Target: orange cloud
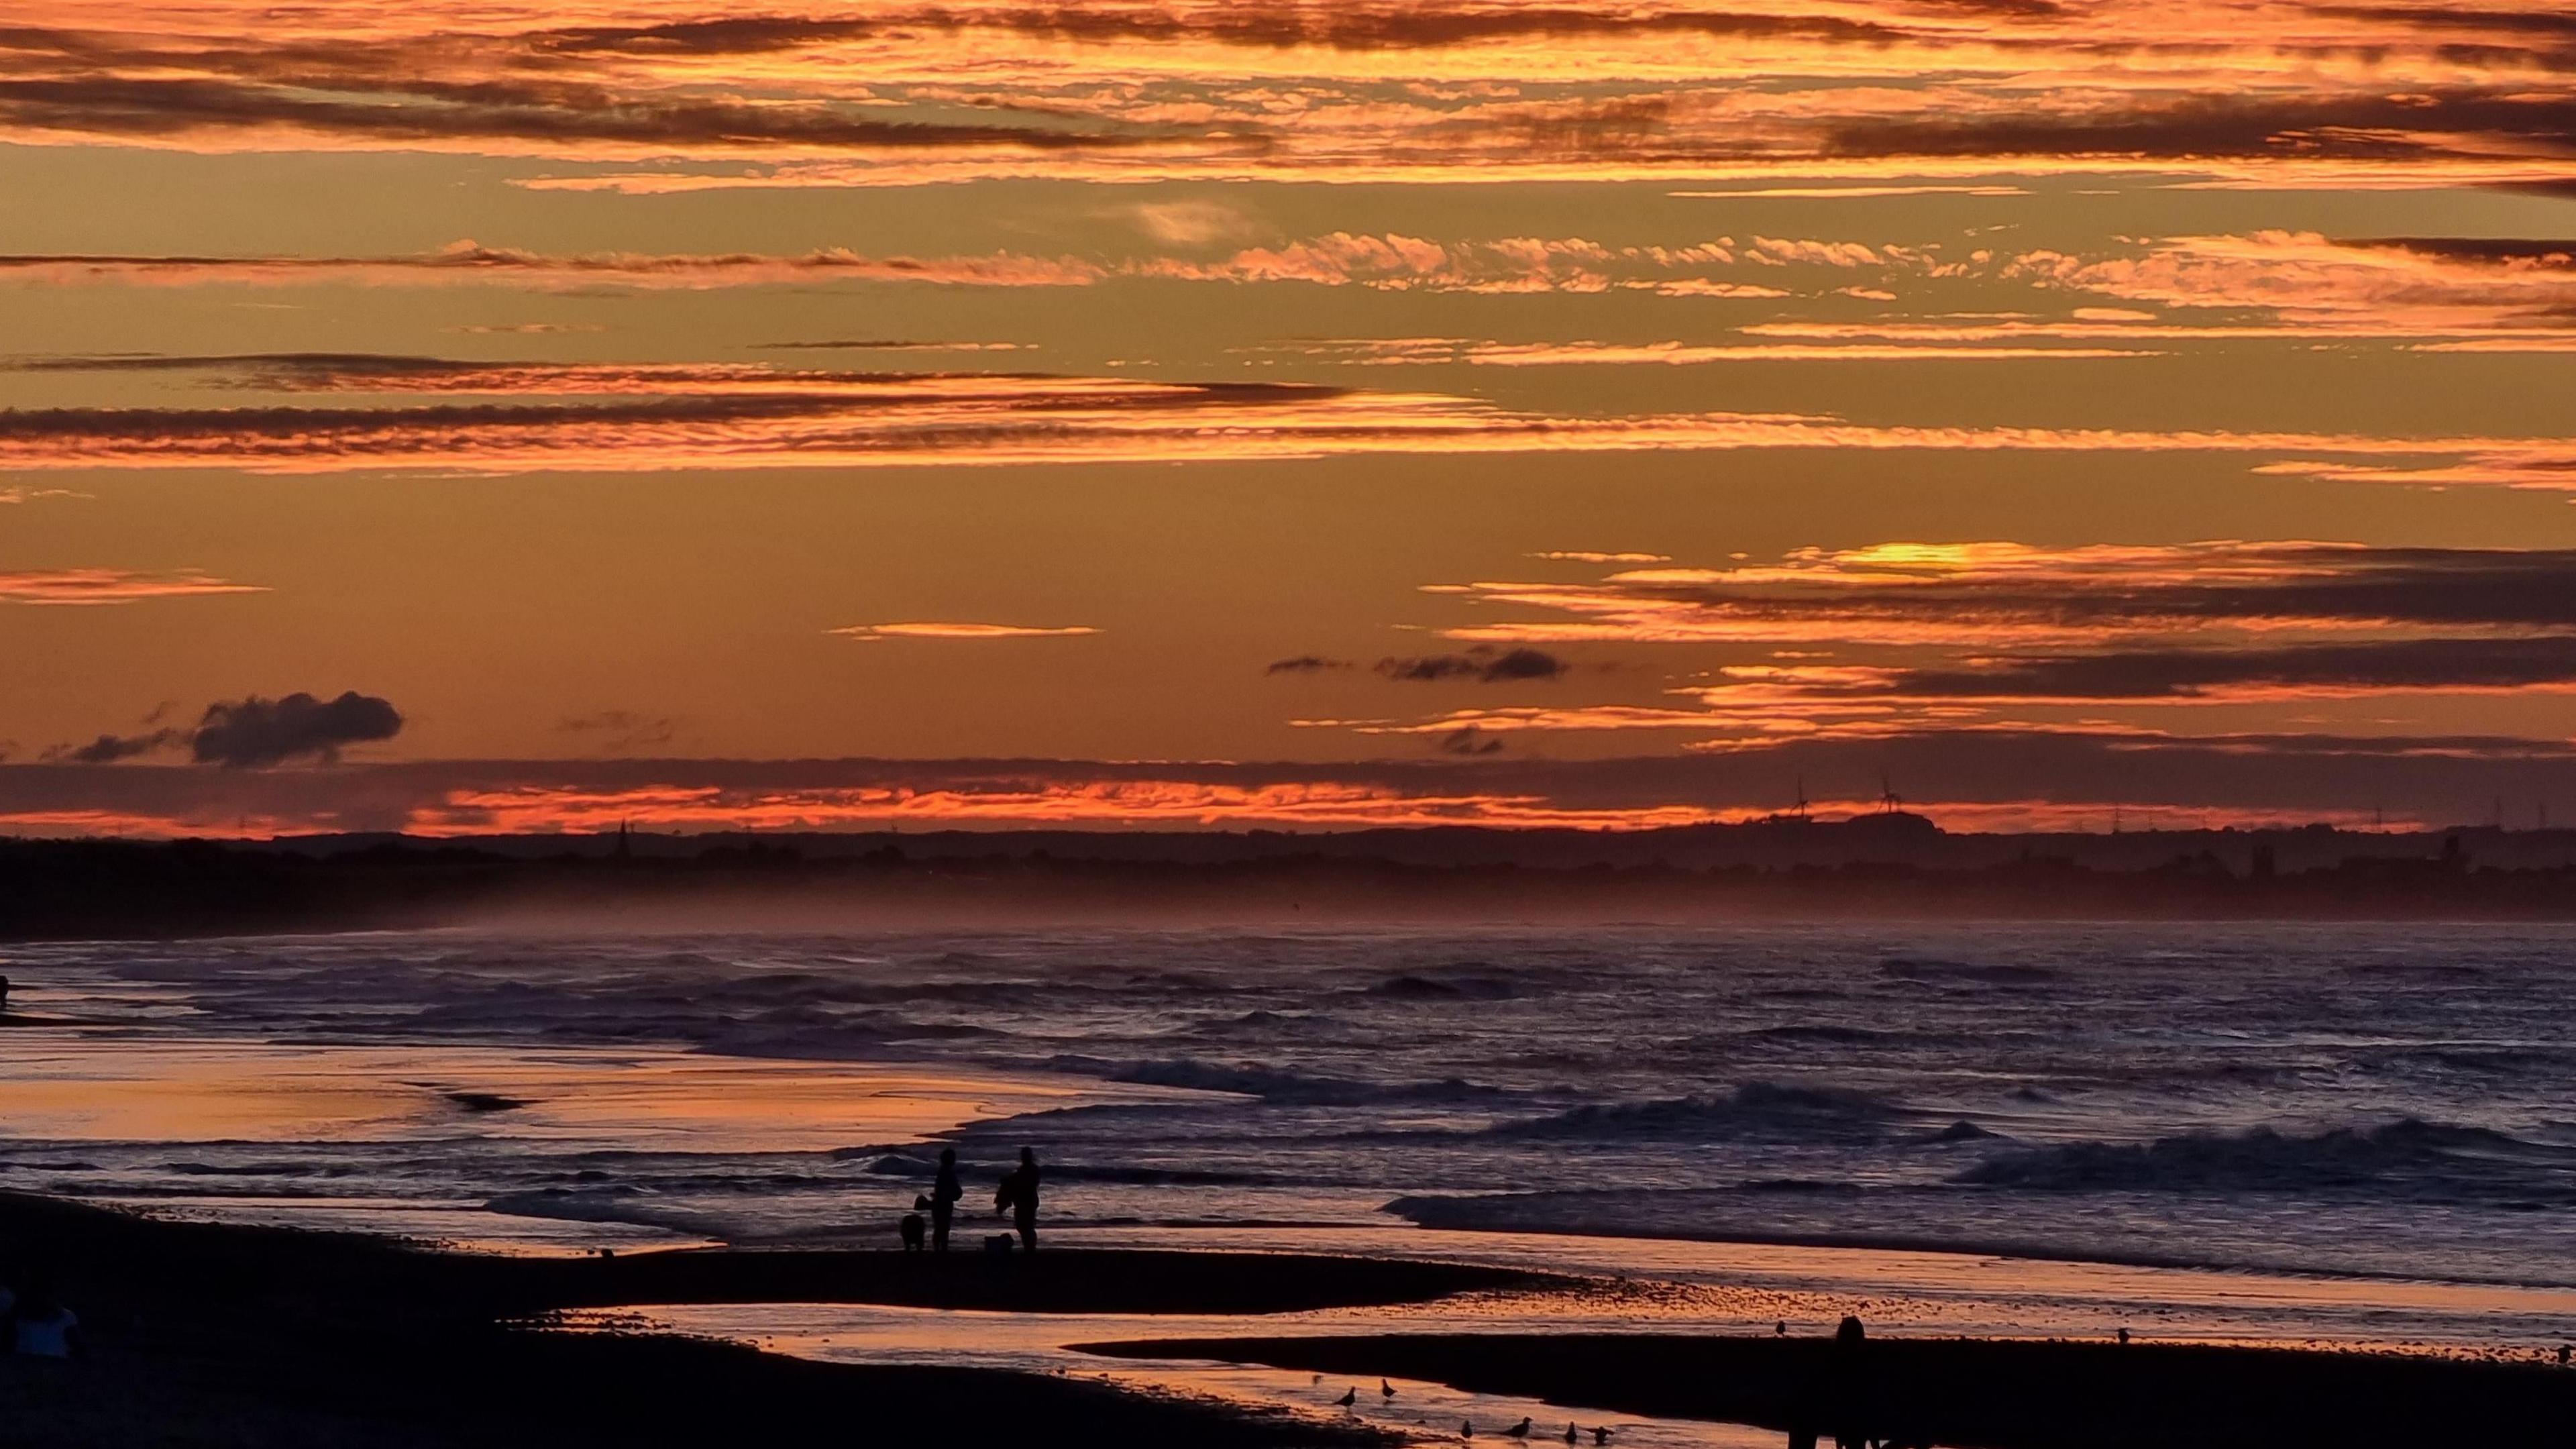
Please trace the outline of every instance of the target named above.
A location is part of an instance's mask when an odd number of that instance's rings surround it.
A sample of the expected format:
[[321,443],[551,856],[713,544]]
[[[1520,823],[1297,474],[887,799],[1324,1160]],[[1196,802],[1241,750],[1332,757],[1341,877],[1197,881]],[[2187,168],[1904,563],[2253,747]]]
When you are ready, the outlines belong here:
[[1417,364],[1456,363],[1484,366],[1517,367],[1588,365],[1659,365],[1682,366],[1730,362],[1827,361],[1976,361],[2117,359],[2164,355],[2153,349],[2130,348],[1979,345],[1837,343],[1825,345],[1770,343],[1731,345],[1696,345],[1670,341],[1630,344],[1570,341],[1547,343],[1462,342],[1444,356],[1420,347],[1365,358],[1369,362]]
[[1636,568],[1593,581],[1476,582],[1464,594],[1480,606],[1566,615],[1445,629],[1447,637],[1491,643],[1610,641],[1669,643],[1825,642],[1849,645],[2061,648],[2216,631],[2263,641],[2425,633],[2555,634],[2576,629],[2576,612],[2545,602],[2561,577],[2576,585],[2576,555],[2554,550],[2381,549],[2339,543],[2214,541],[2182,546],[2092,545],[2054,549],[2006,542],[1890,543],[1843,550],[1801,549],[1774,563],[1715,568]]
[[2576,789],[2576,756],[2562,740],[2231,735],[2194,738],[2136,729],[2038,730],[2010,727],[1780,737],[1711,751],[1565,761],[1500,755],[1329,764],[926,760],[665,760],[423,761],[252,771],[169,765],[0,764],[0,828],[20,833],[173,835],[405,829],[423,835],[612,830],[622,823],[667,830],[1077,827],[1339,829],[1431,824],[1626,829],[1748,818],[1786,805],[1800,776],[1828,809],[1865,807],[1888,770],[1913,807],[1953,823],[2062,820],[2079,811],[2196,811],[2246,823],[2326,818],[2359,798],[2384,803],[2391,820],[2482,818],[2494,792]]
[[1847,550],[1800,549],[1779,562],[1717,569],[1642,566],[1592,582],[1488,583],[1432,588],[1484,608],[1559,615],[1447,627],[1444,635],[1487,645],[1593,643],[1736,646],[1663,696],[1692,704],[1595,703],[1458,710],[1410,719],[1305,719],[1299,725],[1401,736],[1535,732],[1672,731],[1709,735],[1710,743],[1802,737],[1877,738],[1932,728],[2135,729],[2099,720],[2044,721],[1998,711],[2134,711],[2417,696],[2569,695],[2576,684],[2576,551],[2376,548],[2348,544],[2220,541],[2183,546],[2093,546],[2053,549],[2010,543],[1892,543]]
[[[2006,274],[2165,309],[2216,309],[2254,313],[2283,334],[2384,338],[2472,336],[2563,339],[2576,329],[2576,249],[2563,242],[2505,242],[2446,239],[2343,242],[2306,232],[2264,231],[2248,235],[2167,238],[2136,256],[2088,260],[2049,250],[2023,254],[2005,266]],[[2126,322],[2105,330],[2119,336]]]
[[[2340,6],[2144,0],[1969,8],[1880,0],[1785,0],[1760,13],[1679,3],[1350,0],[1324,7],[1273,0],[1034,7],[1008,0],[833,8],[787,1],[761,14],[713,16],[662,0],[558,6],[506,0],[455,13],[324,0],[287,10],[243,0],[96,6],[46,0],[19,9],[0,55],[0,138],[213,149],[433,150],[649,167],[559,176],[561,184],[664,190],[711,185],[860,185],[1017,176],[1105,180],[1245,177],[1352,181],[1514,178],[1931,181],[1950,175],[2156,169],[2236,184],[2436,185],[2565,174],[2568,43],[2555,11],[2447,3]],[[2192,44],[2142,46],[2140,36],[2192,36]]]
[[0,280],[53,286],[90,284],[189,286],[216,284],[282,286],[483,284],[555,289],[619,286],[643,289],[698,289],[842,281],[894,281],[963,286],[1052,287],[1089,285],[1106,273],[1093,263],[1007,254],[947,258],[869,257],[838,247],[792,256],[745,254],[698,255],[621,252],[554,254],[485,246],[465,239],[426,254],[381,257],[227,256],[0,255]]
[[[356,407],[113,408],[0,411],[0,467],[41,470],[153,467],[306,474],[415,468],[484,473],[1085,462],[1286,459],[1361,453],[1811,449],[2268,453],[2269,471],[2315,471],[2367,481],[2476,482],[2527,488],[2576,488],[2567,442],[2558,439],[1854,424],[1818,415],[1721,413],[1572,418],[1517,412],[1455,396],[1270,383],[1181,383],[1003,374],[835,374],[716,365],[459,364],[430,359],[218,359],[266,385],[298,390],[499,394],[493,400]],[[2388,460],[2427,459],[2409,473]]]
[[1089,626],[1049,627],[985,623],[914,622],[856,625],[830,629],[827,633],[867,641],[890,639],[987,640],[1086,636],[1100,634],[1100,629]]
[[162,598],[266,592],[265,586],[236,583],[191,570],[156,573],[104,568],[0,571],[0,602],[35,605],[112,605]]

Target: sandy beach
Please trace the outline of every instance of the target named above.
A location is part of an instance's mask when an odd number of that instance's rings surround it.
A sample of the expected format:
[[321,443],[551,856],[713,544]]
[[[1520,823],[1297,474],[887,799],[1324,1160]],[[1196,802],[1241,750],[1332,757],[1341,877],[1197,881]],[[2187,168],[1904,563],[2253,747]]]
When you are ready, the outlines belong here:
[[549,1332],[526,1325],[552,1309],[643,1302],[839,1301],[912,1303],[1036,1312],[1115,1305],[1139,1311],[1261,1312],[1332,1303],[1385,1303],[1521,1282],[1520,1275],[1429,1265],[1225,1254],[1075,1253],[990,1262],[965,1254],[938,1263],[894,1253],[675,1252],[601,1260],[543,1260],[429,1251],[356,1235],[163,1222],[34,1197],[0,1194],[0,1258],[12,1278],[49,1274],[88,1332],[91,1358],[67,1367],[0,1359],[7,1442],[24,1446],[734,1443],[750,1424],[769,1436],[944,1437],[967,1431],[1013,1439],[1246,1446],[1366,1443],[1376,1436],[1042,1377],[934,1367],[894,1369],[821,1365],[713,1342],[641,1335]]
[[[764,1437],[996,1435],[1068,1443],[1259,1445],[1392,1443],[1384,1426],[1126,1390],[1073,1378],[980,1369],[823,1364],[699,1338],[632,1332],[555,1332],[555,1311],[684,1304],[874,1304],[1012,1314],[1260,1315],[1580,1287],[1574,1281],[1463,1265],[1281,1254],[1068,1249],[1022,1258],[936,1260],[890,1252],[679,1250],[586,1259],[517,1258],[416,1247],[358,1235],[162,1221],[24,1195],[0,1196],[0,1239],[12,1274],[49,1273],[89,1327],[92,1357],[61,1372],[13,1361],[4,1375],[12,1444],[640,1444],[725,1442],[755,1423]],[[2551,1367],[2249,1348],[1914,1338],[1872,1340],[1857,1381],[1823,1338],[1485,1334],[1203,1338],[1087,1345],[1105,1362],[1149,1357],[1263,1364],[1372,1383],[1381,1376],[1535,1399],[1585,1419],[1626,1413],[1730,1423],[1776,1433],[1862,1415],[1873,1433],[1915,1442],[2035,1449],[2109,1444],[2412,1446],[2484,1438],[2540,1443],[2576,1413],[2576,1373]]]
[[1954,1339],[1877,1339],[1849,1358],[1822,1337],[1477,1334],[1150,1341],[1084,1345],[1092,1353],[1160,1358],[1211,1358],[1358,1377],[1393,1375],[1537,1399],[1584,1415],[1627,1414],[1726,1421],[1792,1434],[1847,1425],[1899,1444],[1975,1445],[1985,1449],[2161,1449],[2309,1445],[2401,1449],[2447,1443],[2551,1441],[2576,1414],[2576,1372],[2537,1366],[2244,1347]]

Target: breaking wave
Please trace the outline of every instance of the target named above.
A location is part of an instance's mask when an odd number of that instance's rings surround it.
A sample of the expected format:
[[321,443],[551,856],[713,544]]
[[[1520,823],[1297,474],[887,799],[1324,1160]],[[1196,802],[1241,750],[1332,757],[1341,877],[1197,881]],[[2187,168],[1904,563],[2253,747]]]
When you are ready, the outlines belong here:
[[1484,1135],[1509,1138],[1718,1141],[1746,1138],[1843,1141],[1878,1137],[1903,1116],[1902,1111],[1866,1093],[1752,1081],[1726,1094],[1630,1103],[1584,1105],[1550,1115],[1502,1123],[1484,1129]]
[[2355,1188],[2409,1191],[2419,1195],[2488,1198],[2539,1193],[2558,1200],[2576,1201],[2576,1152],[2533,1144],[2490,1130],[2404,1118],[2374,1127],[2335,1128],[2309,1135],[2289,1135],[2265,1127],[2235,1134],[2188,1134],[2137,1144],[2086,1142],[2008,1151],[1955,1175],[1956,1184],[2038,1191],[2259,1192],[2276,1193]]
[[1456,1078],[1425,1081],[1372,1082],[1303,1073],[1253,1064],[1227,1064],[1188,1058],[1117,1062],[1076,1055],[1058,1055],[1046,1063],[1051,1069],[1085,1073],[1110,1082],[1211,1091],[1252,1097],[1275,1106],[1348,1106],[1395,1103],[1470,1104],[1508,1100],[1511,1094]]

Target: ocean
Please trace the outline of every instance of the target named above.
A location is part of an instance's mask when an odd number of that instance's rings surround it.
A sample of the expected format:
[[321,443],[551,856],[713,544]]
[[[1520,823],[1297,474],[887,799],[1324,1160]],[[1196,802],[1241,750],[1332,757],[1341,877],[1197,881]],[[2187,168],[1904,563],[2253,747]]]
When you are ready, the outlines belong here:
[[533,1252],[691,1241],[890,1243],[942,1144],[965,1162],[972,1234],[990,1231],[990,1184],[1024,1145],[1046,1164],[1046,1232],[1080,1239],[1437,1252],[1699,1283],[1707,1296],[1683,1315],[1754,1323],[1868,1296],[1881,1314],[1943,1330],[2058,1332],[2123,1310],[2193,1335],[2505,1347],[2567,1332],[2576,1305],[2576,930],[2469,925],[1872,924],[1590,929],[1055,931],[873,935],[409,934],[10,946],[0,956],[19,1018],[0,1045],[0,1185],[232,1219],[345,1225]]

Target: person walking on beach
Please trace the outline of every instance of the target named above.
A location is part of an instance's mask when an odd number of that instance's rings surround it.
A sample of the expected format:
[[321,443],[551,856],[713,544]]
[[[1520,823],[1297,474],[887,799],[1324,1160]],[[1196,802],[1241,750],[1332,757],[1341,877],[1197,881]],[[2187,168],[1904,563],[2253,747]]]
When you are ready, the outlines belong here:
[[936,1252],[944,1253],[948,1250],[951,1227],[955,1205],[964,1195],[957,1171],[955,1149],[949,1148],[942,1151],[931,1197],[932,1248]]
[[1034,1252],[1037,1244],[1036,1224],[1039,1207],[1041,1174],[1033,1149],[1023,1146],[1020,1155],[1019,1166],[1002,1180],[996,1199],[996,1209],[1011,1212],[1024,1251]]

